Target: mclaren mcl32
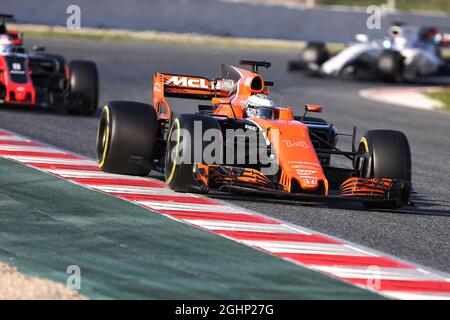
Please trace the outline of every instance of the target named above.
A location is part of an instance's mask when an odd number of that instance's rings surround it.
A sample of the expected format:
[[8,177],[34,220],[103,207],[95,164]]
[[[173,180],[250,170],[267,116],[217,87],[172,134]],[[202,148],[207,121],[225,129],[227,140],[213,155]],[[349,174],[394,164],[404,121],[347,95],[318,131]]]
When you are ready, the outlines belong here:
[[[259,69],[271,67],[269,62],[239,61],[248,68],[222,64],[222,77],[211,80],[203,77],[160,73],[153,74],[153,105],[127,101],[112,101],[104,106],[99,122],[97,137],[98,164],[103,171],[118,174],[147,176],[152,169],[163,173],[168,187],[178,192],[191,192],[206,193],[210,191],[268,195],[276,197],[316,200],[337,200],[358,201],[369,207],[382,208],[396,208],[411,204],[411,154],[408,140],[402,132],[390,130],[369,130],[356,144],[356,126],[350,135],[353,139],[351,151],[343,151],[337,147],[338,137],[342,135],[333,125],[320,118],[308,116],[308,112],[322,112],[322,107],[315,105],[306,105],[304,114],[295,115],[291,109],[277,106],[266,108],[260,113],[249,112],[248,103],[255,96],[269,97],[269,90],[273,83],[265,80]],[[198,112],[185,113],[175,116],[168,102],[167,97],[202,100],[210,102],[198,106]],[[333,157],[343,157],[348,159],[348,165],[339,167],[333,165]]]

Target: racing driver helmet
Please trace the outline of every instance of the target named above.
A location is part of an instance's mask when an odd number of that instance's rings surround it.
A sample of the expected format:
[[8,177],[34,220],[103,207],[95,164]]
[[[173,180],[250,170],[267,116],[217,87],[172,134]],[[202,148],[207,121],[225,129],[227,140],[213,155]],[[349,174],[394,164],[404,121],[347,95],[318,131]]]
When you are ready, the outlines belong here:
[[3,35],[0,35],[0,53],[7,53],[11,51],[11,47],[13,46],[13,43],[9,36],[5,34],[6,35],[1,34]]
[[274,110],[275,106],[272,99],[268,95],[264,94],[256,94],[258,95],[253,95],[249,97],[245,105],[245,110],[247,118],[256,118],[271,119],[273,118]]
[[24,47],[15,45],[13,40],[10,35],[6,34],[0,34],[0,54],[19,53],[24,53],[25,51]]

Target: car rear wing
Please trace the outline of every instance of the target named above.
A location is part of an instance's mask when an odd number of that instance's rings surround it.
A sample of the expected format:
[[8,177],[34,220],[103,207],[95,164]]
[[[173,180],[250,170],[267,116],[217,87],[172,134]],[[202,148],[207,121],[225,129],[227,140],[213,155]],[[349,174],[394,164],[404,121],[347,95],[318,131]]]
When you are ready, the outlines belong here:
[[210,100],[218,94],[214,88],[213,81],[203,77],[171,74],[155,73],[153,76],[153,103],[159,117],[162,118],[170,119],[171,115],[171,111],[169,105],[166,100],[167,97],[202,100]]
[[15,21],[14,16],[12,14],[8,14],[0,13],[0,23],[3,23],[7,21]]
[[208,100],[212,99],[214,96],[214,91],[210,80],[202,77],[181,75],[168,74],[156,73],[154,76],[154,84],[155,88],[158,87],[163,89],[163,92],[166,97],[185,98],[189,99]]

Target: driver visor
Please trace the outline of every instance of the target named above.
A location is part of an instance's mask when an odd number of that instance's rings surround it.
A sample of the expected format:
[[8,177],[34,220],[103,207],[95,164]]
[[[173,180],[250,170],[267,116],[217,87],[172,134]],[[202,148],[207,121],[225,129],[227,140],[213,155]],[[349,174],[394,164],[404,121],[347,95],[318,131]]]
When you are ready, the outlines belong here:
[[273,108],[252,106],[250,106],[248,107],[252,109],[252,113],[255,117],[268,119],[272,119],[273,115]]

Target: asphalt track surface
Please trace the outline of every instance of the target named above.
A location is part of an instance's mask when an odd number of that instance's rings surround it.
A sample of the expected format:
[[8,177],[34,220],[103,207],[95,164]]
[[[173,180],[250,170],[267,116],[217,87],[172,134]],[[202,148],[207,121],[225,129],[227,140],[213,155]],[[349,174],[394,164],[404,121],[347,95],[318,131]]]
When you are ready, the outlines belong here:
[[[225,199],[240,206],[356,243],[414,262],[450,273],[450,201],[448,197],[450,189],[450,114],[392,106],[366,100],[358,96],[358,90],[386,85],[373,82],[359,82],[347,80],[310,78],[299,74],[289,74],[285,71],[287,61],[296,57],[295,52],[230,48],[151,43],[78,40],[37,37],[27,37],[26,42],[30,47],[34,44],[46,45],[47,51],[62,54],[69,59],[88,59],[96,61],[99,68],[101,84],[100,104],[112,100],[131,100],[145,102],[151,102],[152,73],[157,71],[173,73],[202,75],[211,78],[220,76],[220,63],[236,64],[241,59],[264,59],[272,62],[272,68],[264,73],[267,80],[275,81],[273,92],[281,95],[283,105],[289,105],[300,113],[305,103],[321,104],[324,108],[323,117],[333,124],[342,132],[351,132],[353,125],[358,126],[358,138],[368,129],[392,129],[401,130],[408,136],[412,150],[413,164],[413,182],[417,191],[415,198],[416,207],[403,209],[399,211],[368,211],[358,204],[345,204],[341,203],[321,204],[230,197]],[[95,158],[95,141],[98,114],[94,117],[75,117],[48,110],[31,111],[8,108],[0,111],[0,128],[8,129],[65,149]],[[178,101],[174,106],[177,113],[194,111],[196,106],[193,102]],[[350,140],[342,138],[339,147],[351,149]]]

